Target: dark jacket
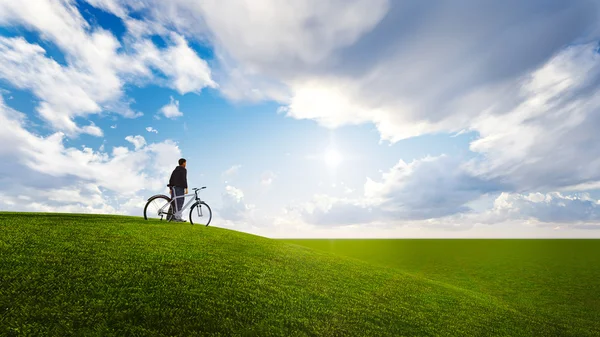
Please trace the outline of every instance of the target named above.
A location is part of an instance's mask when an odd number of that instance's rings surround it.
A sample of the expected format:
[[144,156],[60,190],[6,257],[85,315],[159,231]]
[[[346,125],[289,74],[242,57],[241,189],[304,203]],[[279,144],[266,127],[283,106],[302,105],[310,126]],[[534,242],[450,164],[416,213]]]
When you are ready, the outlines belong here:
[[188,188],[187,179],[187,169],[182,166],[177,166],[173,171],[170,178],[169,182],[168,187],[175,187]]

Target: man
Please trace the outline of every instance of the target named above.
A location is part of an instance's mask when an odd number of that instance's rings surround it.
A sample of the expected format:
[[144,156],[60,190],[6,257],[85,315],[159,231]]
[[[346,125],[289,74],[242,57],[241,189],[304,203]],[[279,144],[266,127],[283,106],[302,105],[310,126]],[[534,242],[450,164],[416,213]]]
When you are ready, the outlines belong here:
[[[186,161],[183,157],[178,161],[179,165],[173,171],[170,178],[168,186],[171,192],[171,199],[177,196],[181,196],[188,193],[188,191]],[[176,201],[176,207],[174,220],[180,222],[184,221],[181,216],[181,210],[183,206],[184,202],[184,198],[177,198]]]

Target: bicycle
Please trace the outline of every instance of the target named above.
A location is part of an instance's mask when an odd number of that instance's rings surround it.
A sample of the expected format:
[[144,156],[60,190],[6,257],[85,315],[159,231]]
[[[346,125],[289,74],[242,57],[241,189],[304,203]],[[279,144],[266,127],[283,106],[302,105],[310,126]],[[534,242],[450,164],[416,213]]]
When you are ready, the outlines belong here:
[[[155,195],[149,198],[144,208],[144,217],[146,221],[153,216],[160,217],[161,222],[163,219],[163,215],[166,215],[166,221],[171,222],[177,214],[180,218],[184,210],[193,202],[194,202],[190,209],[189,220],[191,224],[204,224],[202,220],[207,219],[205,226],[209,225],[212,218],[212,213],[211,209],[198,195],[198,191],[205,189],[206,187],[200,188],[193,188],[194,193],[187,194],[171,198],[169,196],[161,194]],[[177,212],[172,211],[177,208],[174,200],[181,198],[190,197],[190,195],[194,197]],[[149,205],[156,205],[158,203],[157,211],[148,211]],[[164,205],[160,206],[162,199],[166,202]],[[203,209],[207,211],[208,215],[203,214]],[[197,214],[196,221],[193,216]],[[164,211],[168,204],[168,210]]]

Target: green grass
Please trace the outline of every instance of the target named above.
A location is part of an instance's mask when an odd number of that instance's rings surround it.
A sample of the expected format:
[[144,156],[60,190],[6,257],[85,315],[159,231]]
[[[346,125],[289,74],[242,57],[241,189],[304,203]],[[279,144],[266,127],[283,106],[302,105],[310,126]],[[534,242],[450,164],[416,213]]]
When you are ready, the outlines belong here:
[[[132,217],[87,215],[0,213],[0,335],[105,336],[194,336],[555,336],[589,336],[600,333],[598,323],[590,320],[598,315],[589,311],[598,303],[593,296],[580,305],[580,320],[570,323],[551,319],[544,311],[526,310],[488,290],[454,282],[439,271],[437,279],[417,262],[409,266],[385,264],[386,259],[372,262],[233,231],[214,227],[194,226],[184,223],[151,222]],[[446,256],[438,261],[435,257],[427,263],[429,269],[446,268],[448,275],[463,262],[452,264],[453,258]],[[580,279],[573,287],[596,289],[589,279]],[[567,273],[588,277],[585,271],[567,265]],[[496,265],[508,268],[514,263],[510,259]],[[461,276],[466,271],[459,268],[453,272]]]
[[404,240],[321,240],[284,240],[287,242],[363,260],[377,265],[389,267],[467,290],[488,295],[506,307],[560,326],[565,334],[575,331],[600,335],[600,240],[563,239],[545,240],[523,239],[475,240],[471,239],[457,240],[424,239]]

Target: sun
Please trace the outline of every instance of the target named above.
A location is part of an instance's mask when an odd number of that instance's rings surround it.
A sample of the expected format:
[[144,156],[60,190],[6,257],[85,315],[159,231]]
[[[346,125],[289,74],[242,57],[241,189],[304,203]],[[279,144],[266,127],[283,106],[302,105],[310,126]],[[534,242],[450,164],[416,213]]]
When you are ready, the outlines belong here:
[[335,168],[342,162],[343,158],[342,156],[337,150],[333,149],[330,149],[325,152],[324,156],[324,160],[326,165],[331,168]]

